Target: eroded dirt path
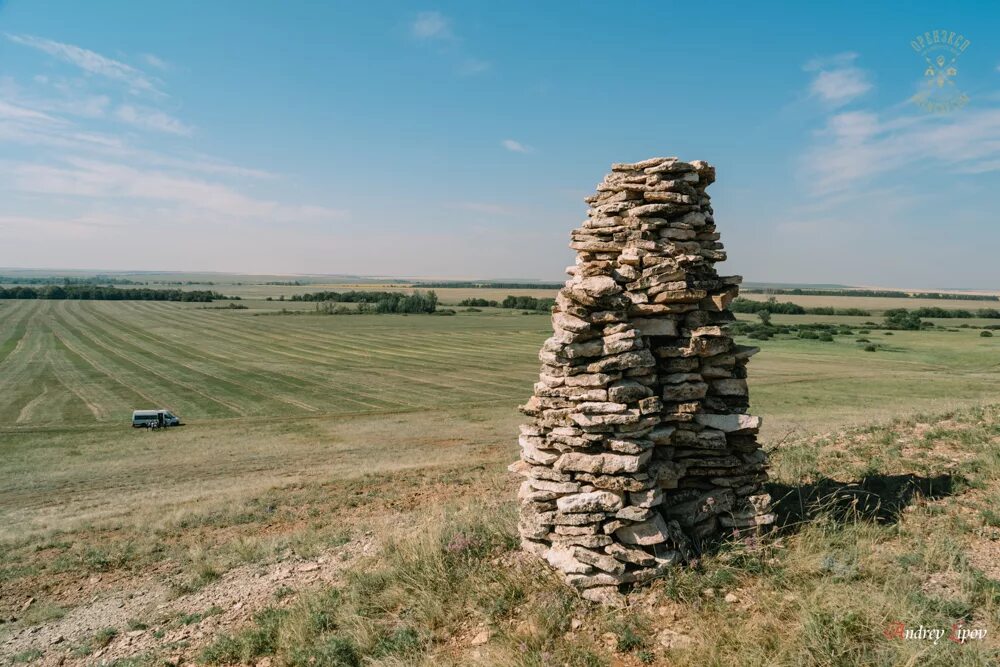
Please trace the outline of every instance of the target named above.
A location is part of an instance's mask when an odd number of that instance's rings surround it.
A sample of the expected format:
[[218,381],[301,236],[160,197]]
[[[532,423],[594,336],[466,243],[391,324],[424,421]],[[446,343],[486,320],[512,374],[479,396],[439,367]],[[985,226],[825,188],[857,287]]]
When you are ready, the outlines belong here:
[[[48,665],[102,665],[129,658],[155,654],[174,664],[190,663],[204,647],[220,634],[236,631],[250,622],[254,614],[270,606],[286,606],[302,593],[318,586],[336,583],[343,569],[361,557],[371,556],[376,548],[374,539],[366,536],[329,550],[310,560],[294,558],[266,564],[243,565],[226,572],[217,580],[194,592],[176,596],[162,580],[152,576],[132,580],[111,590],[96,594],[91,600],[75,607],[59,619],[38,625],[0,629],[0,656],[6,664],[25,663]],[[103,647],[96,638],[107,627],[118,631]]]

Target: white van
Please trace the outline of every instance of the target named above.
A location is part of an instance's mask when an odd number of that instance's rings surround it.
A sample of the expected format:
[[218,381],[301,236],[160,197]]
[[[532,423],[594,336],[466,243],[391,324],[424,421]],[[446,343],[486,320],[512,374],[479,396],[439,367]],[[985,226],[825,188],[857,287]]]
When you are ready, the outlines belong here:
[[134,410],[132,416],[132,427],[156,427],[175,426],[180,425],[180,419],[167,410],[159,409],[161,410]]

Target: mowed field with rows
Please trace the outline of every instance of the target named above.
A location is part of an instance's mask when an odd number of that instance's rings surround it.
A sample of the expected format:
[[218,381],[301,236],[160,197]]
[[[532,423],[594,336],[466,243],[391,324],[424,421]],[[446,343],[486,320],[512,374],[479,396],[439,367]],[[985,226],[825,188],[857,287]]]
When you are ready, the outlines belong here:
[[370,316],[366,317],[253,316],[249,313],[203,309],[196,305],[135,302],[16,301],[5,303],[0,311],[0,426],[84,425],[96,422],[127,422],[133,408],[167,407],[189,420],[255,417],[297,417],[321,413],[350,414],[399,411],[515,401],[524,392],[547,321],[543,316],[525,317],[509,313],[487,317]]

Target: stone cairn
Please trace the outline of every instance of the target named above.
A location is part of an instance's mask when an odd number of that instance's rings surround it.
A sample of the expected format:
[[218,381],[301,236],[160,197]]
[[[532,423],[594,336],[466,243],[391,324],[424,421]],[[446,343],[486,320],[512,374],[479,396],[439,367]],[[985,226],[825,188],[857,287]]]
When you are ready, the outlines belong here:
[[571,234],[577,262],[566,270],[572,276],[558,294],[552,317],[553,333],[539,352],[542,368],[531,399],[520,410],[532,419],[520,427],[521,458],[509,469],[525,478],[519,492],[522,548],[545,559],[588,599],[608,603],[620,601],[620,586],[648,581],[698,554],[707,540],[722,533],[742,533],[773,522],[769,496],[761,491],[766,478],[766,456],[756,440],[761,418],[748,415],[747,361],[759,348],[735,345],[725,326],[735,318],[726,307],[737,294],[741,277],[719,277],[713,264],[726,258],[705,188],[715,180],[715,168],[702,161],[687,163],[674,158],[655,158],[632,164],[616,164],[588,201],[588,220]]

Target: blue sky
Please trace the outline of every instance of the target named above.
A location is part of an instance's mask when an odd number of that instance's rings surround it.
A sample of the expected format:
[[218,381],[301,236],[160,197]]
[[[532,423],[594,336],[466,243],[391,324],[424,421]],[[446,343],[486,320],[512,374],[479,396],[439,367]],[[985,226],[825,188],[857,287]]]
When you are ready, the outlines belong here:
[[[0,266],[556,279],[573,256],[566,248],[569,230],[585,218],[584,198],[613,163],[661,155],[708,160],[718,167],[718,181],[710,190],[730,260],[720,268],[756,281],[836,282],[885,286],[1000,288],[1000,186],[1000,8],[974,3],[620,3],[439,2],[435,3],[91,2],[8,0],[0,9]],[[944,113],[928,113],[910,99],[924,87],[927,62],[910,41],[934,29],[970,40],[946,89],[967,94],[967,105]]]

